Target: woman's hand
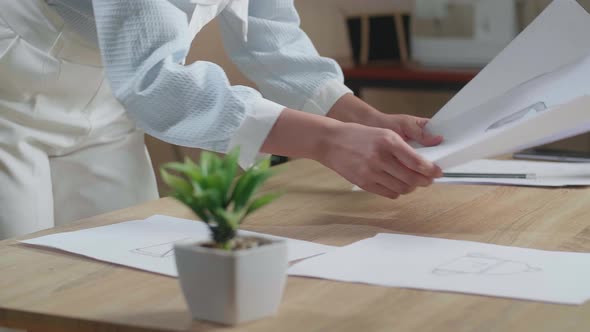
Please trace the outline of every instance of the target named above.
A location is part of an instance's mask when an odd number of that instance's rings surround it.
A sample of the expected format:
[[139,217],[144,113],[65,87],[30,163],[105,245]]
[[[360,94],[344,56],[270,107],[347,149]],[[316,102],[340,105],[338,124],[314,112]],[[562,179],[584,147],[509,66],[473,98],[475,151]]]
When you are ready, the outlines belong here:
[[372,127],[389,129],[394,131],[405,141],[415,141],[425,146],[434,146],[442,143],[443,137],[432,135],[424,128],[430,119],[401,114],[386,114],[378,111],[360,99],[351,94],[348,94],[341,97],[334,105],[327,116],[340,121],[357,123]]
[[275,123],[263,145],[261,151],[285,156],[309,158],[320,162],[338,173],[349,181],[367,191],[391,198],[396,198],[400,195],[412,192],[417,186],[429,186],[434,178],[442,176],[441,170],[435,165],[419,156],[413,148],[409,146],[401,136],[391,129],[371,127],[354,123],[346,123],[332,119],[289,109],[285,109]]
[[375,115],[371,123],[366,124],[370,126],[390,129],[394,131],[405,141],[415,141],[424,146],[434,146],[439,144],[443,141],[443,137],[430,134],[425,128],[426,125],[430,119],[401,114],[390,114],[380,113]]
[[388,129],[371,127],[350,123],[342,123],[341,125],[333,127],[328,134],[328,139],[325,150],[319,159],[321,163],[335,171],[354,184],[367,191],[394,199],[401,195],[410,193],[420,186],[424,187],[430,185],[434,178],[442,176],[442,172],[437,166],[418,155],[413,148],[408,145],[402,137],[392,130]]

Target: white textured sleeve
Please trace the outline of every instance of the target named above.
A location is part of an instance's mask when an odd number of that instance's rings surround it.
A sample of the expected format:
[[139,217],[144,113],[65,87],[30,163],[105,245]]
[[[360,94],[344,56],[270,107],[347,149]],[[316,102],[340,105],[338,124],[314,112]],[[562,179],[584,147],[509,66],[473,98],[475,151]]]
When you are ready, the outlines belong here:
[[334,60],[320,56],[306,34],[299,28],[300,22],[293,0],[251,0],[249,5],[248,34],[247,43],[243,40],[241,32],[233,29],[237,18],[230,12],[222,11],[220,23],[225,46],[232,60],[248,78],[257,84],[264,97],[291,108],[324,116],[341,96],[352,91],[343,84],[342,70]]
[[167,1],[158,0],[125,1],[115,0],[94,0],[93,6],[98,38],[106,73],[114,94],[141,128],[151,135],[170,143],[221,152],[225,152],[233,146],[240,145],[243,151],[242,166],[250,166],[256,153],[284,107],[264,99],[256,90],[242,86],[231,86],[223,69],[213,63],[201,61],[188,66],[180,64],[188,52],[191,43],[186,14]]

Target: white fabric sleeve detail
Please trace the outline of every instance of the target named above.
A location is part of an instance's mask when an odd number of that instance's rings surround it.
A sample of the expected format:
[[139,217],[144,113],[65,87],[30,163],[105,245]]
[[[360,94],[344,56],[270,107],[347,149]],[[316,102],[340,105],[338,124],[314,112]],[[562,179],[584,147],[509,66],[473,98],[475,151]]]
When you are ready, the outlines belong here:
[[312,42],[300,27],[300,20],[293,0],[269,0],[265,1],[250,1],[248,25],[248,42],[244,42],[241,29],[236,29],[235,25],[238,20],[234,15],[225,11],[221,13],[219,22],[224,44],[231,59],[246,76],[256,84],[265,98],[274,101],[292,109],[302,110],[305,103],[309,99],[330,80],[344,81],[341,68],[334,60],[319,55]]
[[305,112],[325,116],[336,102],[339,99],[344,95],[352,92],[349,88],[336,79],[332,79],[325,82],[320,88],[315,91],[313,96],[305,103],[302,109]]
[[247,113],[245,119],[235,132],[230,140],[228,150],[231,151],[235,146],[240,146],[240,152],[239,163],[242,168],[246,169],[253,165],[255,161],[259,158],[266,156],[265,154],[260,154],[259,152],[267,136],[285,107],[274,102],[261,98],[251,107],[251,111]]

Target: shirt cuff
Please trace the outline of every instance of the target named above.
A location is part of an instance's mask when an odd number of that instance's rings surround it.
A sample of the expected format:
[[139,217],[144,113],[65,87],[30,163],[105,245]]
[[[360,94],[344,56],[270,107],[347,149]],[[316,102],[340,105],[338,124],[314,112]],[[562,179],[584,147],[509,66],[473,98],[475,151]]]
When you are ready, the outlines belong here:
[[353,92],[337,79],[332,79],[324,83],[304,105],[302,111],[323,116],[327,114],[328,112],[336,102],[339,99],[344,95]]
[[228,151],[230,151],[237,146],[240,146],[240,151],[239,164],[244,169],[251,167],[257,159],[267,156],[267,154],[260,154],[259,152],[265,140],[285,106],[273,102],[262,98],[255,103],[240,126],[236,131],[230,141]]

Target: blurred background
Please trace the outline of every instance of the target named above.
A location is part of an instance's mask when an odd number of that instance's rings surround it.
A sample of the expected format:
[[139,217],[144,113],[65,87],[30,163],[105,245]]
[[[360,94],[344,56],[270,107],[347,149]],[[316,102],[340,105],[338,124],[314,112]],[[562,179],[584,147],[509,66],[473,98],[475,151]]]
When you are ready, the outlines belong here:
[[[294,0],[301,18],[301,27],[309,35],[320,54],[334,59],[340,63],[344,71],[347,85],[370,104],[385,113],[402,113],[431,117],[464,85],[543,10],[552,0],[337,0]],[[224,68],[232,84],[253,86],[230,61],[223,48],[217,22],[213,21],[199,34],[194,42],[187,63],[202,60],[215,62]],[[199,150],[177,147],[147,136],[146,141],[156,170],[162,163],[188,156],[198,160]],[[590,135],[583,135],[555,143],[549,147],[578,151],[590,151]],[[577,0],[585,8],[590,10],[590,0]],[[160,194],[166,194],[160,181]]]

